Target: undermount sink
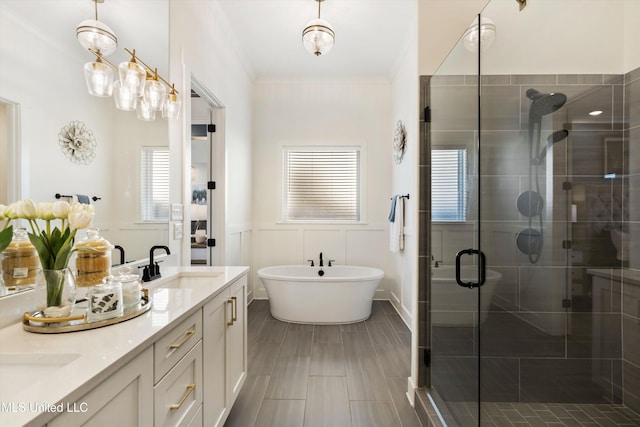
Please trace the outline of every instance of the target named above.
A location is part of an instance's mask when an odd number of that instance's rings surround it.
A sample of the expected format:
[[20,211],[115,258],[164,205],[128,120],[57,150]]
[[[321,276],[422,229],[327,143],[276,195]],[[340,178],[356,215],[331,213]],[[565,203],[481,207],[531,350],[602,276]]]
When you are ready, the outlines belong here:
[[15,353],[7,352],[5,353],[0,353],[0,395],[4,399],[13,394],[18,386],[23,387],[33,384],[37,382],[55,369],[60,368],[72,362],[81,355],[77,353]]
[[191,288],[195,286],[201,286],[210,284],[212,279],[220,276],[224,273],[218,272],[214,273],[209,273],[205,276],[181,276],[173,279],[167,282],[159,284],[157,287],[160,288],[167,288],[178,289]]

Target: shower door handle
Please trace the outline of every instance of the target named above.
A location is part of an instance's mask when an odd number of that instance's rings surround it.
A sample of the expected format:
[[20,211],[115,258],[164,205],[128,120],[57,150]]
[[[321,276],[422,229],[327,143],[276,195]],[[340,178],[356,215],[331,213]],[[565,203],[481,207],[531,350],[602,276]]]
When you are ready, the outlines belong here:
[[[478,250],[474,249],[467,249],[459,251],[456,255],[456,271],[455,269],[456,281],[459,286],[471,288],[479,287],[483,285],[485,281],[486,269],[485,265],[486,265],[484,253]],[[461,278],[461,257],[464,255],[475,255],[479,255],[480,275],[479,282],[463,282]]]

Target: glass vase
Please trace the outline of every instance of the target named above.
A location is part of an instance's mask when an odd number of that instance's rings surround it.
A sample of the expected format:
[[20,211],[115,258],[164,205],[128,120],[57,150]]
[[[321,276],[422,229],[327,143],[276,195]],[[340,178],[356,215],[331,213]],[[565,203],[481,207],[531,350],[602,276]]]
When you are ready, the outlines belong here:
[[36,291],[38,294],[39,305],[37,309],[42,312],[43,317],[65,317],[69,316],[75,304],[76,286],[74,277],[70,269],[66,268],[58,270],[41,269],[36,278]]

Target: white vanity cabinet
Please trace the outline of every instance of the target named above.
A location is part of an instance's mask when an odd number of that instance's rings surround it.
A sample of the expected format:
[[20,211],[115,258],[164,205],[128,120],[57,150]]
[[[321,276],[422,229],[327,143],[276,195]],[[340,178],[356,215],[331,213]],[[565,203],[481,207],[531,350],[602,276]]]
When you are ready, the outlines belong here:
[[203,323],[204,393],[203,420],[205,426],[222,426],[246,378],[247,366],[246,315],[246,296],[247,278],[245,274],[235,282],[224,292],[206,304],[203,308]]
[[[200,276],[192,280],[187,272],[187,279],[177,282],[167,280],[168,287],[158,286],[154,291],[158,299],[165,298],[169,304],[137,319],[132,318],[128,334],[122,334],[123,325],[101,330],[109,335],[102,338],[110,343],[108,347],[85,346],[93,364],[104,358],[105,350],[109,351],[130,345],[129,353],[123,352],[110,362],[120,364],[117,360],[129,360],[115,371],[102,370],[100,375],[101,381],[86,392],[63,391],[68,395],[83,396],[72,403],[62,400],[66,410],[49,419],[25,423],[29,425],[41,425],[43,421],[49,426],[109,425],[150,427],[155,426],[223,426],[246,378],[247,370],[246,292],[247,284],[247,267],[224,267],[234,275],[222,283],[218,273],[205,280]],[[164,327],[153,332],[154,322],[164,317],[169,309],[175,321],[168,321]],[[7,339],[18,332],[10,332],[0,330],[0,338]],[[0,413],[0,425],[4,425],[6,414]],[[147,343],[143,351],[138,350],[143,342]],[[77,360],[82,361],[82,354]]]
[[152,348],[149,348],[79,399],[72,403],[64,403],[65,407],[63,412],[47,424],[51,427],[66,427],[78,425],[92,425],[105,426],[110,425],[131,426],[153,426],[153,392],[153,355]]
[[202,310],[199,310],[154,343],[154,364],[155,384],[153,393],[154,397],[154,426],[185,426],[189,424],[202,405],[203,388],[202,365]]

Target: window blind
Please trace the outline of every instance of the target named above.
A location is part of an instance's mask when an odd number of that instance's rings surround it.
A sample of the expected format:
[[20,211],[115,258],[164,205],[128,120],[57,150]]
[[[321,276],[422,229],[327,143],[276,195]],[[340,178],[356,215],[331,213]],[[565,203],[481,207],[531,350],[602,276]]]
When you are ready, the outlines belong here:
[[335,149],[284,149],[284,221],[309,220],[323,220],[360,221],[360,151],[356,148],[337,148]]
[[453,148],[449,149],[433,149],[431,153],[432,179],[432,221],[450,221],[454,222],[466,220],[467,202],[467,155],[465,148]]
[[165,147],[143,147],[141,158],[141,215],[143,221],[165,221],[169,219],[169,150]]

